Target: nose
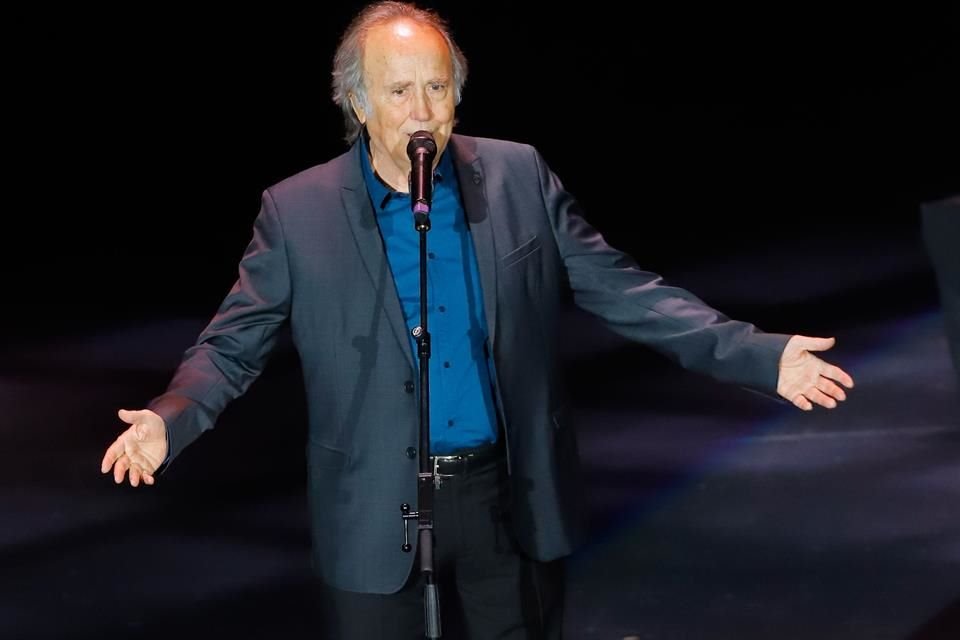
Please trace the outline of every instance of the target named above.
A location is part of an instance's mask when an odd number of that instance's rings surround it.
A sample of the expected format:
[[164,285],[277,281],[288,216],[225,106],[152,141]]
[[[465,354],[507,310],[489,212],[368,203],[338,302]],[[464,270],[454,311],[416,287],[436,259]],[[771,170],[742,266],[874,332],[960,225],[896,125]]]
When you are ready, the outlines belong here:
[[411,118],[417,121],[426,122],[432,119],[432,112],[430,103],[425,89],[415,93],[411,108]]

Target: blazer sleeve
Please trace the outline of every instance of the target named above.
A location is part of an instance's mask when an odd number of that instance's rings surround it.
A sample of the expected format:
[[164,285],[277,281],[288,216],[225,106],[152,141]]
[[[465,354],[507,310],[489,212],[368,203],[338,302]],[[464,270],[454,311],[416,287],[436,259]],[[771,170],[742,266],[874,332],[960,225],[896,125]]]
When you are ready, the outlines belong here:
[[291,283],[282,224],[269,190],[262,194],[261,209],[254,223],[253,236],[240,261],[238,278],[207,327],[200,334],[195,344],[186,351],[165,392],[150,402],[148,408],[159,414],[166,421],[169,453],[163,468],[189,444],[214,425],[217,418],[229,402],[245,392],[262,371],[277,340],[278,330],[287,319],[290,311]]
[[735,383],[775,396],[779,372],[779,360],[790,335],[765,333],[752,324],[728,318],[687,290],[666,284],[658,274],[640,269],[632,257],[611,247],[584,218],[579,204],[566,190],[538,152],[534,150],[541,195],[572,290],[575,304],[602,319],[611,330],[629,339],[647,345],[686,368],[722,381]]

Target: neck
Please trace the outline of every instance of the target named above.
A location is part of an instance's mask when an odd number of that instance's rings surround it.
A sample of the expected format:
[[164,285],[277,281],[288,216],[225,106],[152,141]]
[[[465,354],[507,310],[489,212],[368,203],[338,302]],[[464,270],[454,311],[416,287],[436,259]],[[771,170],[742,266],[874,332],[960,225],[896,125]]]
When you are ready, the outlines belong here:
[[408,179],[408,175],[403,173],[392,161],[388,160],[381,163],[375,154],[371,152],[370,157],[370,162],[375,174],[379,179],[398,192],[407,193],[409,190]]

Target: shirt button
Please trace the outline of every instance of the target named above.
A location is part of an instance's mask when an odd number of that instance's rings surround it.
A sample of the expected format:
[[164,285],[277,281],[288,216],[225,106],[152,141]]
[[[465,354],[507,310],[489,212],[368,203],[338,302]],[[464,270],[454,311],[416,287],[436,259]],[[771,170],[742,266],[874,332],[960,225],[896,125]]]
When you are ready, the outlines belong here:
[[414,384],[411,380],[406,380],[408,381],[405,381],[403,386],[406,393],[413,393],[415,389],[415,385]]
[[405,451],[406,456],[410,459],[412,459],[416,458],[417,452],[417,450],[413,447],[408,447]]
[[449,421],[448,419],[447,425],[448,427],[452,427],[454,424],[454,420],[450,419]]
[[450,361],[449,363],[448,361],[443,363],[444,368],[450,368]]
[[435,257],[436,257],[434,252],[429,252],[428,255],[430,259],[435,259]]
[[444,312],[446,311],[446,307],[442,305],[438,308],[440,312]]

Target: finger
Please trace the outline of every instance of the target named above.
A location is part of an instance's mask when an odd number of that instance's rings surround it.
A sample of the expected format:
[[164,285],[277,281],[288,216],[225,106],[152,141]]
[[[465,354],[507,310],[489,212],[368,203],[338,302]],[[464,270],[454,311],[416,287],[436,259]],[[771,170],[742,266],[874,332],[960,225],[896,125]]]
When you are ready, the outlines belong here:
[[121,456],[114,465],[114,479],[116,484],[122,483],[126,472],[130,464],[128,456]]
[[156,467],[153,463],[151,463],[147,457],[138,451],[134,450],[127,454],[130,461],[131,468],[136,467],[141,474],[148,473],[154,471]]
[[846,399],[846,395],[842,388],[831,380],[821,376],[816,385],[819,390],[825,394],[839,401],[843,401]]
[[124,446],[122,438],[118,438],[107,450],[101,463],[101,473],[107,473],[119,457],[123,455],[124,451]]
[[831,409],[837,406],[836,400],[816,388],[813,388],[804,394],[810,402]]
[[828,350],[834,346],[836,341],[834,337],[825,338],[801,336],[800,346],[809,351],[823,351]]
[[794,405],[801,409],[801,410],[808,411],[812,410],[813,406],[808,399],[801,394],[798,394],[792,401]]
[[143,477],[143,481],[148,485],[152,486],[155,482],[154,476],[148,473],[144,472]]
[[142,420],[146,412],[143,410],[132,411],[134,410],[119,409],[118,412],[118,417],[123,421],[129,424],[135,424],[139,421]]
[[129,472],[129,479],[131,486],[136,487],[139,485],[141,474],[139,466],[135,464],[131,464]]
[[834,365],[826,365],[820,374],[826,377],[839,382],[848,388],[854,388],[854,382],[851,376],[841,368]]

